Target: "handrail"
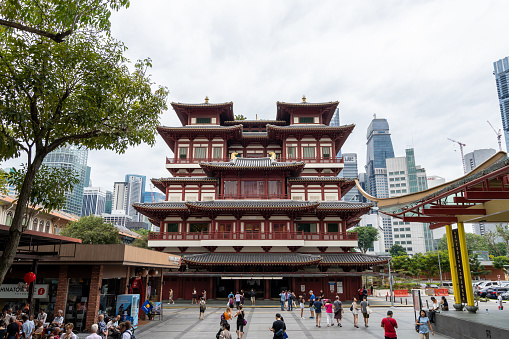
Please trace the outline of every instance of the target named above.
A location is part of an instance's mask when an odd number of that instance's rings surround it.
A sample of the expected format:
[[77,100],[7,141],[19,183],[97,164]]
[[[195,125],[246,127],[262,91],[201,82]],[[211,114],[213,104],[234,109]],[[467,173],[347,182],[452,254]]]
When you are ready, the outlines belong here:
[[289,199],[289,195],[287,194],[218,194],[218,199],[261,199],[265,200],[276,199]]
[[[198,164],[201,162],[229,162],[231,158],[178,158],[180,157],[175,158],[167,157],[166,160],[166,164]],[[297,158],[298,157],[292,158],[281,158],[277,158],[277,162],[284,162],[303,161],[307,163],[344,163],[344,159],[335,157],[325,158],[318,157],[308,158],[303,157]],[[253,156],[247,156],[247,158],[254,158]]]
[[329,233],[307,232],[300,231],[286,232],[277,232],[267,233],[258,231],[252,232],[247,231],[245,232],[200,232],[149,232],[149,240],[173,240],[177,241],[194,240],[297,240],[320,241],[353,241],[357,240],[357,233],[353,232],[343,233],[337,232]]

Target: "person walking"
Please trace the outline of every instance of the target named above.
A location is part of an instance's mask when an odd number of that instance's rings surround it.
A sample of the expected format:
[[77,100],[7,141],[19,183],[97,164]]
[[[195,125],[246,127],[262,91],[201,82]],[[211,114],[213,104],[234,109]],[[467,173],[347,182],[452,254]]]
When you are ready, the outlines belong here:
[[227,322],[225,322],[221,325],[222,329],[220,331],[219,335],[217,335],[215,336],[219,339],[231,339],[230,326]]
[[288,296],[288,311],[293,311],[293,303],[294,305],[293,295],[291,291],[288,291],[287,298]]
[[281,311],[285,311],[285,306],[286,298],[285,293],[283,290],[279,295],[280,297]]
[[388,312],[387,310],[387,317],[383,318],[381,322],[381,327],[385,329],[384,330],[385,339],[396,339],[397,337],[396,330],[398,327],[396,320],[393,317],[393,313],[390,309]]
[[198,319],[200,319],[204,320],[204,315],[206,308],[206,302],[204,298],[202,296],[199,303],[200,314]]
[[206,302],[207,298],[207,291],[205,290],[203,290],[202,295],[203,298]]
[[366,328],[369,327],[368,324],[370,310],[369,309],[369,303],[366,298],[366,296],[364,296],[364,300],[360,302],[361,310],[361,311],[363,315],[365,326]]
[[503,299],[501,295],[501,293],[497,293],[497,298],[498,308],[499,310],[503,310]]
[[255,305],[255,301],[256,293],[253,288],[252,288],[250,292],[251,302],[253,307]]
[[169,294],[169,304],[173,304],[171,303],[175,304],[174,300],[173,299],[173,293],[174,293],[172,289],[170,289]]
[[237,310],[238,310],[241,303],[241,295],[238,290],[235,295],[235,301]]
[[418,318],[416,321],[416,325],[420,326],[419,327],[418,333],[420,334],[420,339],[429,339],[429,335],[430,329],[433,336],[434,334],[433,329],[429,320],[424,310],[421,310]]
[[352,303],[351,309],[353,317],[354,325],[355,328],[359,328],[358,325],[358,311],[357,298],[354,297]]
[[321,323],[322,307],[323,307],[322,300],[323,299],[319,298],[314,302],[314,306],[316,317],[316,327],[321,327]]
[[295,293],[293,292],[291,292],[292,296],[292,300],[293,306],[292,304],[293,308],[296,308],[296,302],[297,298]]
[[274,321],[271,328],[270,329],[274,334],[273,339],[282,339],[284,338],[284,334],[286,330],[286,326],[284,322],[281,320],[282,318],[281,314],[278,313],[274,316],[276,317],[276,321]]
[[299,295],[299,304],[301,312],[300,315],[301,313],[301,319],[304,319],[303,315],[305,304],[305,300],[302,295]]
[[310,290],[309,293],[310,295],[309,304],[311,316],[310,317],[312,320],[314,317],[314,309],[315,295],[314,295],[312,290]]
[[242,339],[244,332],[244,327],[246,323],[245,320],[245,313],[242,308],[242,305],[240,305],[238,310],[234,316],[235,317],[237,317],[237,323],[236,321],[237,328],[237,332],[236,330],[237,335],[237,339]]
[[328,299],[325,301],[326,319],[327,323],[327,327],[332,326],[334,326],[333,317],[333,305],[330,299]]
[[245,294],[243,290],[241,288],[240,295],[241,295],[240,300],[240,304],[243,305],[244,305],[245,301]]
[[341,321],[343,312],[344,312],[342,303],[340,300],[339,296],[337,294],[336,299],[333,304],[334,306],[334,317],[337,321],[337,323],[339,327],[342,327]]
[[223,320],[228,321],[234,318],[233,317],[233,316],[231,308],[228,306],[223,314],[222,319]]
[[197,293],[196,288],[193,288],[192,297],[192,304],[196,303],[197,305],[198,303],[198,302],[196,298],[197,298]]

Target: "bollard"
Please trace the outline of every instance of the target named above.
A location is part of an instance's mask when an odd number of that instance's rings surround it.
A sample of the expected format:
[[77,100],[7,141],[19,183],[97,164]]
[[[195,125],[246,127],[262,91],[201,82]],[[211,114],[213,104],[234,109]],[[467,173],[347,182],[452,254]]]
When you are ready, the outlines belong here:
[[406,305],[408,305],[408,299],[406,297]]
[[426,308],[429,309],[428,300],[426,300]]
[[400,304],[402,304],[402,298],[400,298]]

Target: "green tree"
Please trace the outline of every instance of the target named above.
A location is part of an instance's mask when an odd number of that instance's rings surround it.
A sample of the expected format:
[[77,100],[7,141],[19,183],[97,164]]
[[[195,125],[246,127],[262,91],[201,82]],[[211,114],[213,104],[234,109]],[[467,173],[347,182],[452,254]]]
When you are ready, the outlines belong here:
[[448,252],[444,252],[440,251],[440,259],[437,251],[428,252],[423,255],[421,263],[423,272],[427,278],[430,278],[438,276],[440,272],[440,268],[444,272],[450,271],[450,267],[448,255]]
[[373,244],[379,237],[377,229],[371,226],[359,226],[354,228],[351,232],[356,232],[358,239],[358,247],[362,253],[366,253],[369,249],[373,247]]
[[117,244],[121,243],[118,230],[112,223],[106,223],[102,217],[94,216],[84,216],[77,221],[69,224],[61,231],[61,235],[79,239],[81,239],[83,244]]
[[[65,207],[66,201],[65,192],[71,192],[73,188],[79,181],[77,174],[72,169],[64,168],[53,168],[42,165],[35,176],[29,196],[26,202],[24,219],[23,232],[31,224],[31,220],[35,213],[42,211],[48,213],[53,210],[61,209]],[[22,169],[12,169],[7,175],[7,183],[14,187],[15,191],[20,192],[26,175],[26,165],[22,165]]]
[[[466,239],[467,249],[469,254],[473,253],[473,251],[489,251],[490,249],[486,237],[471,233],[465,233]],[[447,241],[446,234],[440,239],[438,247],[440,251],[448,251]]]
[[141,228],[135,231],[135,232],[141,235],[143,237],[141,238],[136,239],[130,244],[133,246],[134,246],[147,249],[152,249],[148,247],[148,241],[149,231],[146,229]]
[[395,244],[390,248],[389,253],[390,253],[392,257],[402,256],[407,254],[406,250],[400,245],[399,244]]
[[243,115],[235,115],[235,120],[246,120],[246,117]]
[[506,274],[509,273],[509,271],[507,267],[505,267],[509,265],[509,258],[506,256],[498,256],[494,258],[493,259],[493,267],[499,269],[503,269]]
[[[132,68],[123,54],[126,49],[122,43],[111,38],[109,32],[109,18],[111,9],[117,9],[128,4],[126,0],[59,0],[5,0],[0,5],[0,25],[5,26],[0,32],[0,121],[0,161],[26,155],[26,172],[19,191],[18,201],[8,239],[0,259],[0,284],[13,261],[23,229],[22,222],[35,178],[47,153],[67,144],[79,145],[91,149],[106,149],[121,153],[129,147],[143,143],[154,144],[156,128],[159,124],[159,115],[166,107],[167,88],[162,87],[154,88],[147,70],[151,67],[151,60],[137,61]],[[48,32],[56,36],[47,36]]]
[[8,192],[7,188],[8,184],[7,177],[8,179],[8,173],[6,172],[2,169],[0,169],[0,194],[6,195]]
[[469,256],[469,263],[471,274],[472,276],[476,277],[484,275],[490,274],[491,271],[485,269],[484,265],[482,265],[478,259],[476,254],[473,254]]

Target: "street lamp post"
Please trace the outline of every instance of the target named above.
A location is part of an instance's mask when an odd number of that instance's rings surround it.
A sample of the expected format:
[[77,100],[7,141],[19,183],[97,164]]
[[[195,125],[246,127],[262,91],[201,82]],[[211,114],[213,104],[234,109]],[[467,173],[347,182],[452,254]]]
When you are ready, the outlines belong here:
[[391,259],[393,258],[389,258],[388,264],[389,270],[389,277],[390,293],[391,307],[394,307],[393,288],[392,282],[391,267]]

